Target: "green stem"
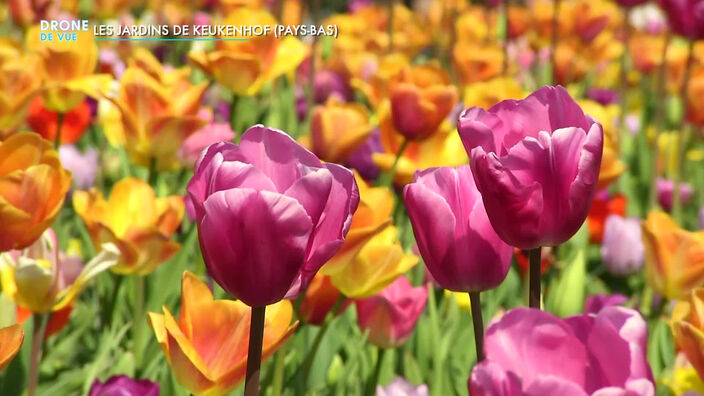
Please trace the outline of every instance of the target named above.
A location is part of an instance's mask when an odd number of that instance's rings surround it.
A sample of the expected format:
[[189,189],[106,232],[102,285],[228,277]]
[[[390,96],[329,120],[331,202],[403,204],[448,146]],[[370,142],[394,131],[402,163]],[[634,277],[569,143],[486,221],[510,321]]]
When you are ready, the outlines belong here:
[[30,361],[27,394],[29,396],[36,396],[39,376],[39,366],[41,361],[43,345],[49,314],[33,313],[33,323],[32,340],[30,356]]
[[145,295],[144,297],[145,278],[144,276],[135,274],[132,278],[133,286],[134,307],[133,342],[133,352],[135,364],[135,368],[139,371],[141,369],[143,353],[143,346],[145,325],[144,320],[145,314],[144,305]]
[[54,148],[58,149],[61,143],[62,129],[65,116],[65,114],[60,112],[58,113],[57,114],[57,124],[56,128],[57,128],[55,137],[54,142]]
[[259,392],[259,384],[262,350],[266,305],[259,307],[252,307],[249,340],[246,377],[244,395],[247,396],[258,396]]
[[469,292],[474,334],[476,351],[477,358],[477,362],[480,362],[484,360],[484,352],[483,348],[484,342],[484,332],[482,311],[481,307],[480,292]]
[[[445,357],[443,353],[435,353],[433,356],[433,375],[430,386],[431,395],[435,396],[444,395],[443,382],[442,377],[445,372],[443,366]],[[429,285],[428,298],[428,312],[431,323],[431,336],[433,340],[437,340],[438,343],[441,338],[439,319],[438,315],[434,288]]]
[[272,389],[271,396],[281,396],[283,388],[285,369],[285,359],[287,352],[287,343],[284,343],[276,353],[274,371],[274,376],[272,382]]
[[157,160],[154,156],[150,160],[149,165],[147,179],[148,184],[154,188],[156,190],[158,176],[157,165]]
[[379,185],[381,186],[392,187],[396,171],[401,158],[407,148],[409,141],[407,138],[404,138],[394,160],[390,169],[386,172],[382,174],[379,180]]
[[683,160],[685,144],[685,128],[687,121],[688,88],[695,56],[694,51],[694,47],[695,41],[690,41],[688,52],[688,56],[686,65],[680,94],[681,100],[681,104],[683,108],[683,117],[682,122],[678,131],[676,142],[677,146],[677,155],[676,166],[674,174],[674,180],[673,203],[672,211],[673,217],[677,222],[681,224],[682,216],[682,204],[680,198],[680,188],[683,170]]
[[315,358],[325,335],[329,329],[330,325],[339,309],[344,302],[345,298],[341,293],[332,309],[328,313],[313,342],[305,358],[301,367],[303,375],[303,384],[305,389],[307,389],[311,369]]
[[383,366],[384,357],[387,349],[382,348],[378,348],[378,352],[377,359],[374,371],[372,375],[367,383],[365,395],[374,395],[375,393],[376,387],[379,381],[381,370]]
[[529,307],[539,309],[541,308],[541,247],[539,247],[530,250],[529,257]]

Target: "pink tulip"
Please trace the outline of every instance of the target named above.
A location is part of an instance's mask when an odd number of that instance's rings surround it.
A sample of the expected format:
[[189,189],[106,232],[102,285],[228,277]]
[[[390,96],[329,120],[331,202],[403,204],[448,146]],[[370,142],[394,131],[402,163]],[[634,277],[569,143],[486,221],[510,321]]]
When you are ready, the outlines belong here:
[[406,277],[402,275],[388,287],[375,296],[369,298],[355,301],[356,305],[359,326],[364,331],[369,330],[368,340],[373,344],[383,348],[392,348],[401,345],[411,335],[416,323],[425,307],[428,295],[428,290],[427,286],[413,287]]
[[186,190],[191,198],[198,227],[200,244],[207,267],[211,275],[227,292],[251,306],[261,306],[275,303],[288,294],[292,296],[304,289],[321,266],[335,254],[344,241],[359,200],[359,192],[351,171],[336,164],[324,163],[282,131],[258,125],[252,127],[243,134],[239,145],[226,142],[213,144],[202,153],[195,166],[195,173]]
[[477,189],[469,164],[454,169],[447,167],[427,169],[416,173],[414,183],[407,185],[404,190],[404,198],[418,247],[428,269],[437,283],[444,288],[455,291],[466,292],[478,292],[497,287],[504,279],[510,267],[513,249],[499,238],[488,219],[481,196]]
[[659,0],[659,4],[666,14],[671,29],[676,33],[690,40],[697,40],[704,39],[704,0]]
[[465,111],[459,118],[458,129],[466,150],[470,155],[472,172],[494,230],[508,244],[523,249],[559,245],[575,234],[584,221],[596,190],[603,147],[603,126],[585,114],[564,88],[545,86],[523,100],[504,100],[488,110],[474,107]]
[[611,295],[603,294],[597,294],[589,296],[586,298],[584,306],[584,314],[597,314],[603,309],[610,306],[619,306],[624,304],[628,301],[628,297],[622,294],[616,293]]
[[220,142],[229,141],[235,138],[235,134],[228,123],[211,123],[197,131],[186,139],[182,144],[179,154],[182,163],[188,166],[192,166],[199,157],[202,151],[212,144]]
[[655,392],[651,369],[646,359],[647,327],[642,317],[635,311],[627,308],[611,306],[601,310],[596,314],[584,314],[562,319],[537,309],[519,308],[511,310],[488,328],[485,343],[486,359],[474,367],[469,380],[469,388],[471,396],[536,396],[540,395],[563,396],[610,396],[614,395],[633,396],[654,396]]
[[643,4],[649,1],[650,0],[617,0],[618,4],[622,6],[627,7],[631,7]]
[[[659,203],[666,211],[670,211],[672,209],[674,201],[674,195],[675,185],[674,181],[660,178],[656,180],[656,190]],[[680,192],[680,197],[679,201],[683,205],[687,204],[692,197],[693,193],[693,189],[691,185],[687,183],[681,183],[679,188]]]

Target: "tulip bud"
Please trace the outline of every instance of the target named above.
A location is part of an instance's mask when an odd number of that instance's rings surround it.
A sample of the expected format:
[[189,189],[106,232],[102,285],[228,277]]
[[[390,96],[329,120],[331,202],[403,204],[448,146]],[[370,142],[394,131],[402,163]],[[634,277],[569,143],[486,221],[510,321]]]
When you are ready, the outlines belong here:
[[644,249],[641,234],[640,218],[626,218],[616,215],[609,215],[606,220],[603,243],[601,250],[601,255],[604,266],[614,275],[629,275],[638,272],[642,267],[644,259]]
[[392,348],[401,345],[411,334],[417,321],[425,307],[429,291],[427,286],[413,287],[405,276],[400,276],[397,280],[377,295],[366,299],[356,301],[356,306],[359,326],[364,331],[369,331],[368,338],[371,343],[381,348]]
[[96,379],[93,383],[89,392],[89,396],[109,396],[113,395],[128,396],[159,396],[160,391],[159,383],[148,380],[136,380],[124,375],[117,375],[111,377],[103,383]]

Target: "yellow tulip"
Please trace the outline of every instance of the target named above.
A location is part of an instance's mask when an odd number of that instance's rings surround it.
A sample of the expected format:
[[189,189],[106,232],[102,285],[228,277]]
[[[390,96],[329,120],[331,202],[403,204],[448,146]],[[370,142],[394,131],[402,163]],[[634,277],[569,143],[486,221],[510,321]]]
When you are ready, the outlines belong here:
[[0,225],[0,252],[15,249],[21,249],[31,245],[53,223],[63,204],[65,196],[71,185],[71,174],[62,168],[58,155],[52,144],[34,133],[20,133],[10,136],[7,140],[0,142]]
[[475,82],[488,80],[497,77],[502,73],[503,61],[503,51],[498,45],[490,43],[462,42],[458,42],[453,49],[453,62],[457,71],[458,76],[463,84],[469,84]]
[[24,121],[30,102],[39,91],[41,81],[35,77],[42,72],[38,57],[30,55],[23,55],[18,48],[8,43],[0,42],[0,140],[6,138],[17,130]]
[[699,288],[689,292],[686,300],[677,302],[673,311],[672,316],[671,325],[674,338],[677,345],[684,353],[688,360],[700,376],[704,375],[704,289]]
[[0,328],[0,372],[9,364],[19,351],[24,339],[24,330],[20,324],[16,324],[4,328]]
[[[195,275],[189,272],[184,272],[182,279],[181,309],[180,318],[176,319],[165,306],[163,310],[164,314],[148,313],[148,320],[164,353],[177,381],[190,392],[196,395],[225,395],[234,389],[242,380],[246,374],[251,308],[239,301],[225,300],[214,300],[212,293]],[[278,303],[268,306],[266,310],[263,338],[262,360],[268,358],[277,348],[281,346],[294,331],[297,323],[290,325],[293,314],[292,304],[287,300],[283,300]]]
[[651,286],[659,294],[671,299],[679,299],[685,297],[691,290],[704,284],[704,231],[692,232],[682,229],[666,214],[662,212],[651,212],[643,225],[643,241],[645,249],[645,258],[646,276]]
[[311,133],[310,138],[312,142],[311,147],[313,152],[321,159],[330,162],[342,163],[358,148],[364,143],[371,134],[373,129],[369,113],[364,106],[354,103],[342,103],[334,98],[330,98],[324,106],[315,106],[311,122]]
[[150,273],[160,264],[172,256],[181,246],[170,238],[181,223],[185,210],[182,196],[173,196],[162,198],[157,198],[151,186],[140,179],[126,178],[115,184],[107,201],[101,192],[95,189],[88,191],[75,191],[73,197],[73,206],[86,225],[94,245],[99,246],[104,243],[114,243],[121,252],[120,262],[111,269],[116,273],[145,275]]
[[[395,183],[404,184],[412,182],[413,175],[417,170],[431,167],[446,166],[458,166],[468,162],[468,158],[458,134],[449,121],[445,120],[431,137],[423,141],[418,142],[412,141],[408,143],[406,148],[398,163],[394,177]],[[388,102],[379,109],[381,139],[384,153],[373,153],[373,161],[384,171],[390,170],[402,143],[402,137],[395,129],[391,120]]]
[[668,386],[674,396],[683,396],[699,394],[704,394],[704,383],[695,369],[691,367],[683,367],[681,368],[675,368],[673,371],[672,378],[663,378],[662,381],[664,385]]
[[599,176],[598,189],[602,189],[606,188],[618,179],[626,170],[626,165],[620,160],[619,153],[619,149],[617,144],[618,138],[618,132],[616,126],[620,111],[620,106],[613,104],[605,106],[591,100],[580,100],[578,102],[584,112],[598,121],[602,124],[604,133],[604,141],[601,166]]
[[[307,51],[305,46],[297,39],[289,36],[282,38],[275,38],[272,32],[270,35],[249,37],[247,41],[218,41],[214,51],[206,52],[190,52],[190,58],[195,64],[221,84],[237,95],[251,96],[257,94],[265,84],[287,73],[294,71],[306,56]],[[245,8],[238,8],[230,14],[222,24],[235,26],[250,25],[276,25],[276,20],[273,16],[264,10]]]
[[[67,270],[59,255],[57,238],[55,233],[50,229],[43,234],[41,238],[25,250],[8,252],[0,255],[0,278],[3,292],[7,297],[18,305],[35,313],[44,313],[61,310],[71,304],[80,294],[91,280],[100,273],[116,264],[120,253],[114,244],[102,244],[100,253],[82,268],[78,276],[73,279],[68,275]],[[66,282],[71,279],[70,283]]]
[[392,283],[397,277],[416,265],[419,259],[415,255],[405,253],[397,239],[397,227],[389,226],[373,237],[364,245],[356,256],[345,266],[338,271],[329,274],[333,285],[346,296],[352,298],[368,298],[378,293]]
[[507,77],[498,77],[482,82],[478,82],[467,85],[464,89],[463,103],[465,107],[479,107],[487,109],[493,106],[503,100],[510,99],[523,99],[526,95],[515,79]]
[[367,52],[357,56],[350,56],[346,58],[342,58],[344,62],[344,69],[346,73],[352,76],[351,81],[351,86],[362,93],[373,108],[377,109],[389,96],[390,87],[395,83],[404,68],[411,64],[409,58],[402,54],[398,53],[389,54],[378,58]]
[[394,200],[392,192],[387,187],[370,187],[355,171],[355,177],[359,190],[360,199],[358,207],[353,216],[349,231],[343,244],[339,251],[319,271],[324,274],[333,274],[345,271],[346,267],[353,261],[360,251],[373,237],[381,232],[392,223],[391,215],[393,210]]
[[40,26],[33,26],[26,33],[26,43],[29,50],[39,56],[43,65],[44,81],[44,88],[43,93],[45,106],[51,110],[60,113],[65,113],[74,108],[84,100],[86,95],[94,97],[100,97],[108,91],[111,80],[111,76],[104,74],[94,74],[98,59],[98,49],[91,31],[81,31],[75,32],[77,39],[73,41],[56,40],[50,41],[42,41],[40,37]]
[[184,140],[203,126],[205,121],[197,116],[201,100],[208,83],[193,85],[188,81],[189,68],[182,68],[167,72],[152,54],[144,49],[137,49],[121,79],[118,97],[110,98],[111,105],[104,103],[101,113],[106,135],[112,145],[124,145],[132,160],[137,164],[147,167],[151,166],[152,160],[156,161],[156,170],[170,170],[178,166],[178,152]]

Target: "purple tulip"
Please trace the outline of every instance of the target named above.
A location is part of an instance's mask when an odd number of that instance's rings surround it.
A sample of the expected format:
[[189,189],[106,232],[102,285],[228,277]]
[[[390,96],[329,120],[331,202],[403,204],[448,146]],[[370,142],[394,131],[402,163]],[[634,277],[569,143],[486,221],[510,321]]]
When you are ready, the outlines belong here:
[[601,255],[604,266],[614,275],[629,275],[638,271],[642,268],[644,260],[644,248],[641,236],[641,221],[637,218],[624,218],[618,215],[612,214],[606,218],[604,227],[603,242],[601,249]]
[[621,6],[628,7],[632,7],[643,4],[649,1],[650,0],[617,0],[617,1]]
[[136,380],[124,375],[119,375],[109,378],[104,384],[96,380],[94,381],[89,392],[89,396],[159,396],[160,391],[158,383],[147,380]]
[[352,89],[341,75],[330,70],[324,69],[315,74],[314,81],[314,101],[319,104],[324,103],[328,100],[328,98],[334,97],[343,102],[350,101],[353,97]]
[[413,287],[406,277],[401,275],[389,286],[376,295],[372,297],[355,301],[359,326],[364,331],[369,331],[368,338],[369,342],[379,347],[386,348],[394,348],[404,343],[410,336],[420,316],[425,308],[429,291],[427,286]]
[[699,212],[699,228],[702,230],[704,230],[704,206],[702,206]]
[[373,162],[373,153],[379,153],[384,151],[381,141],[381,135],[379,129],[375,129],[365,143],[351,154],[347,159],[346,166],[357,170],[362,177],[363,178],[368,181],[377,179],[380,173],[379,167]]
[[188,185],[187,191],[191,198],[198,226],[200,246],[210,274],[227,292],[251,306],[261,306],[275,303],[287,295],[292,296],[304,289],[321,266],[334,255],[343,243],[359,201],[359,192],[352,172],[337,164],[323,163],[284,132],[259,125],[250,128],[243,134],[239,145],[227,142],[213,144],[202,153],[195,166],[195,173]]
[[501,240],[494,230],[487,216],[481,196],[477,188],[469,165],[464,165],[455,169],[448,167],[426,169],[415,174],[414,182],[404,188],[404,199],[418,246],[425,263],[436,282],[444,288],[455,291],[466,292],[479,292],[497,287],[505,278],[511,263],[513,248]]
[[202,128],[187,138],[182,144],[179,154],[182,163],[188,166],[192,166],[199,157],[202,151],[212,144],[220,142],[234,140],[235,134],[228,123],[212,123]]
[[635,396],[655,396],[655,391],[651,369],[646,359],[647,327],[642,317],[634,310],[614,306],[604,308],[597,314],[584,314],[561,319],[549,313],[535,309],[517,308],[512,310],[488,327],[485,342],[486,359],[474,367],[469,380],[469,388],[471,396],[536,396],[540,395],[563,396],[603,396],[612,395]]
[[523,100],[504,100],[487,111],[476,107],[468,109],[459,118],[458,129],[464,145],[471,158],[470,165],[491,223],[499,236],[510,245],[523,249],[559,245],[574,235],[584,222],[596,190],[603,147],[603,126],[585,114],[564,88],[545,86]]
[[588,89],[586,94],[588,98],[597,102],[603,106],[618,103],[620,99],[618,95],[614,90],[595,87],[593,87]]
[[666,13],[670,28],[676,33],[690,40],[697,40],[704,39],[704,0],[659,0],[660,6]]
[[625,295],[619,294],[614,294],[610,295],[604,294],[595,294],[597,295],[592,295],[586,298],[585,302],[584,311],[585,314],[597,314],[603,309],[610,306],[617,306],[622,305],[628,301],[628,299]]
[[376,396],[429,396],[429,391],[427,385],[423,384],[415,386],[403,378],[399,377],[392,381],[385,387],[378,385],[376,389]]
[[[665,179],[657,179],[656,183],[656,187],[658,200],[663,209],[670,211],[673,205],[674,188],[674,181]],[[691,198],[693,193],[693,189],[691,185],[687,183],[680,183],[680,204],[685,205]]]
[[84,154],[73,145],[63,145],[59,147],[59,156],[63,167],[73,173],[73,183],[75,188],[79,190],[86,190],[94,185],[98,163],[98,152],[93,148],[88,148]]

